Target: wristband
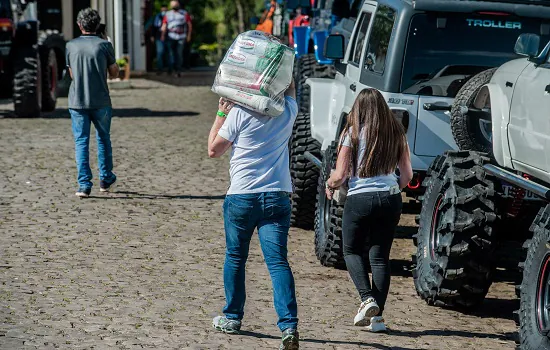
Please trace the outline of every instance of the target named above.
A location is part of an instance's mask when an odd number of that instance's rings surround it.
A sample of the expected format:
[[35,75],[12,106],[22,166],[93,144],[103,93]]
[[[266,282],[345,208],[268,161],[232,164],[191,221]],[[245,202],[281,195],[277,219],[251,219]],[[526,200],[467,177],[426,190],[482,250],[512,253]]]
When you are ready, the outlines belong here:
[[217,116],[224,118],[227,116],[223,111],[219,110],[218,109]]

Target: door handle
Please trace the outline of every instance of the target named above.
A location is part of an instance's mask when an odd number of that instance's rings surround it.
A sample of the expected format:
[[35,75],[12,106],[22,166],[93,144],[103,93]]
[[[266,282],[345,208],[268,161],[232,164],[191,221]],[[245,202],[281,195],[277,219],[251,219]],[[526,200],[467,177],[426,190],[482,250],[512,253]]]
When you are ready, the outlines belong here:
[[355,92],[356,90],[356,85],[355,84],[351,84],[350,87],[351,90]]
[[513,87],[513,83],[507,81],[505,84],[506,87],[511,87],[509,88]]
[[545,92],[548,93],[550,93],[550,85],[547,85],[545,88]]
[[449,111],[451,110],[451,106],[449,105],[438,105],[431,103],[424,103],[423,108],[427,111]]

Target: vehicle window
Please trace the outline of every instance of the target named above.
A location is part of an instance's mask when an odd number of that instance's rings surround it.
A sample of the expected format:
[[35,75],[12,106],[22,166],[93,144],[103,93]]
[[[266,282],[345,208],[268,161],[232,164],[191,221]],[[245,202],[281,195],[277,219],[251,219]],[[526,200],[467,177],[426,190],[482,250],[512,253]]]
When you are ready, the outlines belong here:
[[361,14],[359,30],[353,40],[353,46],[351,47],[350,54],[349,62],[357,66],[359,66],[360,61],[365,41],[366,36],[370,22],[371,17],[371,13],[365,12]]
[[11,5],[10,4],[10,0],[0,0],[0,18],[6,18],[11,19],[12,15]]
[[379,6],[379,7],[374,19],[372,31],[369,40],[365,62],[365,69],[381,74],[383,74],[385,66],[386,57],[395,21],[395,10],[387,6]]
[[[496,16],[488,14],[464,14],[456,13],[443,15],[427,14],[417,14],[412,18],[405,52],[401,84],[401,92],[428,96],[455,97],[458,91],[470,77],[482,71],[493,67],[497,67],[510,60],[520,57],[513,52],[518,36],[522,33],[540,33],[543,20],[532,18],[521,18],[513,16]],[[550,39],[550,35],[541,35],[541,50]],[[446,18],[446,24],[444,28],[438,28],[437,23],[438,18]]]

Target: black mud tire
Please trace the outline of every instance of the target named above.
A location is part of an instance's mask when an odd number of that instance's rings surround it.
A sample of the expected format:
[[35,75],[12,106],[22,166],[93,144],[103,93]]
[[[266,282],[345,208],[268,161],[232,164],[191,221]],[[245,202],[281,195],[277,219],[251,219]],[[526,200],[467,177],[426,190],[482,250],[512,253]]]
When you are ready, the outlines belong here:
[[314,228],[317,189],[319,174],[319,169],[304,156],[307,151],[319,159],[321,158],[320,144],[311,137],[309,113],[299,113],[295,122],[290,142],[290,172],[294,187],[294,191],[291,197],[292,203],[291,226],[309,230]]
[[41,60],[42,84],[42,112],[51,112],[55,110],[57,100],[58,70],[59,69],[56,55],[54,49],[47,48],[42,51]]
[[328,200],[325,193],[325,184],[329,177],[331,170],[335,167],[337,155],[336,143],[334,142],[325,150],[322,161],[322,168],[318,183],[315,219],[315,253],[322,266],[345,269],[345,262],[343,256],[342,231],[342,221],[344,206],[339,204],[333,200]]
[[527,250],[526,259],[524,263],[520,263],[520,267],[523,268],[523,278],[520,290],[520,307],[516,321],[519,321],[519,327],[518,348],[521,350],[550,350],[550,312],[547,308],[550,304],[550,287],[548,284],[550,277],[550,205],[540,209],[531,227],[533,234],[532,239],[526,241],[524,246]]
[[332,65],[323,65],[318,63],[314,54],[309,54],[299,57],[295,70],[295,79],[298,108],[300,112],[309,113],[310,101],[310,87],[306,83],[307,78],[326,78],[333,79],[336,74],[336,68]]
[[[433,175],[426,181],[428,185],[422,204],[417,241],[416,267],[414,274],[414,284],[420,297],[431,305],[456,307],[466,309],[475,307],[483,301],[491,284],[494,269],[492,259],[496,242],[494,228],[497,218],[495,211],[496,192],[495,187],[495,178],[485,172],[482,165],[490,160],[486,154],[464,151],[460,152],[447,152],[437,166],[433,166]],[[436,174],[435,167],[440,167]]]
[[294,72],[297,94],[297,101],[299,108],[299,113],[293,128],[293,133],[289,144],[290,152],[290,167],[291,175],[294,186],[294,193],[292,197],[292,208],[291,225],[298,228],[309,229],[314,228],[315,207],[319,174],[319,169],[305,158],[305,152],[309,152],[317,158],[321,158],[320,143],[311,137],[311,128],[309,110],[310,99],[309,92],[309,86],[304,83],[309,77],[326,78],[334,78],[336,72],[331,66],[318,64],[314,55],[309,54],[300,57],[295,62]]
[[40,59],[38,49],[34,46],[18,46],[14,48],[13,59],[14,80],[13,93],[13,97],[15,113],[17,117],[29,118],[34,117],[40,117],[41,107],[41,74]]
[[[492,154],[492,140],[487,139],[487,131],[485,134],[478,118],[470,116],[462,111],[463,107],[472,107],[475,100],[483,85],[488,84],[497,68],[493,68],[482,72],[476,75],[467,81],[459,91],[456,96],[451,109],[451,116],[450,121],[453,137],[460,150],[471,151],[475,151],[485,153]],[[489,128],[491,124],[484,124]]]

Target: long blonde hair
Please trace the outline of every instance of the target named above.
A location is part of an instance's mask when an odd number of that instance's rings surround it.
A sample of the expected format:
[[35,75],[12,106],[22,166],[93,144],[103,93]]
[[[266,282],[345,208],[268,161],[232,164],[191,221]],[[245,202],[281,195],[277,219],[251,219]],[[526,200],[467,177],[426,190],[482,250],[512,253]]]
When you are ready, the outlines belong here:
[[[394,116],[381,93],[375,89],[368,88],[360,92],[347,119],[347,123],[341,136],[341,141],[348,135],[351,145],[351,150],[349,158],[350,169],[349,173],[363,178],[389,174],[394,172],[401,156],[406,149],[407,143],[404,127]],[[358,169],[356,169],[359,156],[359,146],[362,128],[364,132],[365,153]]]

